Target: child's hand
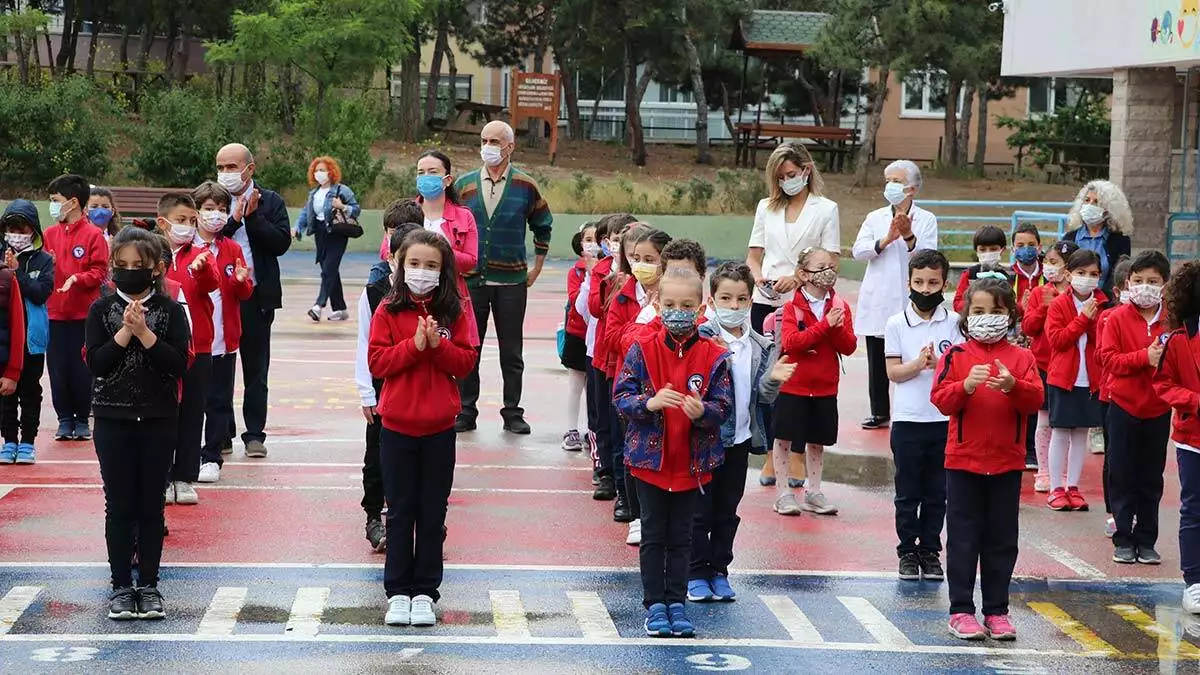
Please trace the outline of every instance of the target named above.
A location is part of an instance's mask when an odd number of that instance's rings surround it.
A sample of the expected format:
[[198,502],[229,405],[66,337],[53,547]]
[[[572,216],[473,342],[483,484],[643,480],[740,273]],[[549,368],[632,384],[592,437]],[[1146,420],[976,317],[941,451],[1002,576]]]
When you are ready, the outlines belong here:
[[57,290],[64,293],[68,292],[72,288],[76,281],[76,276],[71,274],[65,281],[62,287]]
[[134,336],[140,340],[147,336],[150,332],[145,320],[146,310],[140,300],[135,300],[126,307],[126,311],[124,319],[125,325],[129,327]]
[[796,371],[798,364],[790,362],[788,355],[782,355],[775,363],[769,376],[770,381],[781,383],[788,381]]
[[8,378],[0,378],[0,395],[8,396],[14,394],[16,390],[17,383],[15,380]]
[[189,270],[194,273],[200,271],[204,266],[209,256],[210,258],[210,253],[206,248],[197,256],[189,266]]
[[922,369],[934,369],[936,366],[936,360],[933,353],[933,344],[931,342],[922,348],[919,356],[922,360]]
[[240,283],[245,282],[249,277],[249,270],[242,259],[238,259],[235,264],[234,277]]
[[969,394],[973,394],[977,387],[987,381],[990,376],[991,366],[981,364],[972,367],[967,377],[964,381],[964,389]]
[[839,327],[842,325],[844,318],[844,309],[840,306],[835,306],[826,313],[826,322],[832,327]]
[[686,415],[693,421],[699,420],[704,415],[704,407],[700,399],[694,396],[688,396],[684,398],[681,406]]
[[439,346],[441,337],[438,331],[439,326],[436,320],[429,316],[426,323],[427,339],[429,347],[435,349]]
[[1159,367],[1164,349],[1164,345],[1158,340],[1154,340],[1148,347],[1148,359],[1151,366],[1155,368]]
[[998,375],[988,378],[987,382],[987,386],[992,389],[1007,393],[1011,392],[1016,382],[1015,378],[999,359],[994,360]]
[[1094,296],[1083,303],[1081,312],[1090,319],[1094,319],[1095,318],[1099,308]]
[[18,260],[16,255],[11,248],[5,248],[5,263],[8,268],[15,270],[18,268]]
[[427,327],[425,317],[419,317],[415,333],[413,338],[415,347],[418,351],[422,351],[426,348],[427,340]]
[[648,400],[646,405],[647,409],[653,412],[662,410],[666,408],[676,408],[682,405],[684,401],[684,396],[673,389],[672,385],[668,383],[653,396]]
[[376,415],[376,406],[362,406],[362,411],[364,418],[368,424],[373,424],[375,420],[374,419]]

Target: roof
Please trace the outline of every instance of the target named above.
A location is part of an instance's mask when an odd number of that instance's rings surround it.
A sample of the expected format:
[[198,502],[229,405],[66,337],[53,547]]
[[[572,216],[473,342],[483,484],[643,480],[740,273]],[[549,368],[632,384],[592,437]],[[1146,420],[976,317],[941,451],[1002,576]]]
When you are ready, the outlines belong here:
[[739,20],[735,26],[730,43],[730,48],[751,55],[761,56],[775,54],[789,54],[802,53],[812,47],[817,41],[821,31],[830,17],[826,13],[764,10],[755,10]]

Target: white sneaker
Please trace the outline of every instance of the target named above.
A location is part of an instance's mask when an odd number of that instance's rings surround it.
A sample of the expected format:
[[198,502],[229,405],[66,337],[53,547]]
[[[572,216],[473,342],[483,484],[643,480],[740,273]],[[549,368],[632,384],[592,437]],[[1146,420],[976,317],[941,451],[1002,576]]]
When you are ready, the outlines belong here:
[[635,519],[629,523],[626,541],[627,545],[637,546],[641,544],[642,530],[640,519]]
[[410,622],[412,626],[434,626],[436,623],[436,616],[434,610],[434,603],[430,596],[424,595],[419,595],[412,598],[410,612]]
[[337,311],[333,311],[329,316],[328,320],[332,322],[336,322],[347,321],[349,318],[349,314],[347,310],[341,310]]
[[412,601],[408,596],[400,595],[395,595],[388,599],[388,609],[385,615],[385,624],[391,626],[405,626],[410,624],[410,618]]
[[1200,614],[1200,584],[1193,584],[1188,586],[1183,594],[1182,602],[1182,606],[1185,611],[1192,614]]
[[196,505],[199,501],[198,495],[190,483],[179,481],[173,483],[175,491],[175,503],[181,505]]
[[166,487],[164,494],[164,503],[169,505],[176,503],[176,492],[174,483],[169,482]]
[[221,468],[216,462],[206,462],[201,465],[198,475],[197,482],[202,483],[215,483],[219,481]]
[[802,509],[820,515],[837,515],[837,507],[828,502],[824,494],[820,492],[805,492],[804,502],[800,505]]
[[307,313],[310,319],[318,323],[321,319],[323,308],[319,305],[314,305]]

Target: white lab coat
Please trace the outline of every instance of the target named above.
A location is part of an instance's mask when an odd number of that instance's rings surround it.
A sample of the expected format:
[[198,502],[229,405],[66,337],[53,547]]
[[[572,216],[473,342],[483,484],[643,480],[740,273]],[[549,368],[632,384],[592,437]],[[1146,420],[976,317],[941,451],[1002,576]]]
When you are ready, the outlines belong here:
[[[885,206],[868,214],[859,231],[852,249],[854,259],[868,263],[859,293],[854,322],[855,332],[860,335],[882,337],[888,318],[903,311],[909,295],[908,272],[907,266],[910,253],[903,239],[898,239],[877,254],[874,245],[887,235],[893,216],[892,207]],[[914,204],[909,211],[912,221],[912,231],[917,240],[913,252],[922,249],[937,249],[938,231],[936,216]]]

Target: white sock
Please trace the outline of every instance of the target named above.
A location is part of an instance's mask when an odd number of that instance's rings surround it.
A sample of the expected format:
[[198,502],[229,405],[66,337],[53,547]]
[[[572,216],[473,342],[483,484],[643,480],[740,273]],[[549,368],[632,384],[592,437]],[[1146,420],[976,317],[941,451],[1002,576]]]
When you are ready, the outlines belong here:
[[1070,429],[1070,446],[1067,458],[1067,476],[1066,483],[1068,487],[1078,487],[1085,457],[1090,452],[1089,445],[1089,429],[1085,428]]
[[581,404],[581,400],[586,384],[586,375],[584,372],[568,369],[569,391],[567,401],[567,431],[580,429],[579,422]]
[[805,454],[807,476],[806,477],[806,492],[817,493],[821,492],[821,483],[823,467],[823,455],[824,447],[819,445],[808,444],[806,448],[806,456]]
[[788,483],[790,465],[791,441],[776,440],[774,444],[774,448],[772,452],[772,461],[774,465],[776,477],[777,496],[783,496],[791,493]]
[[1065,487],[1063,482],[1064,470],[1067,460],[1072,429],[1060,428],[1052,428],[1051,433],[1048,453],[1049,457],[1048,467],[1051,489],[1054,490]]

